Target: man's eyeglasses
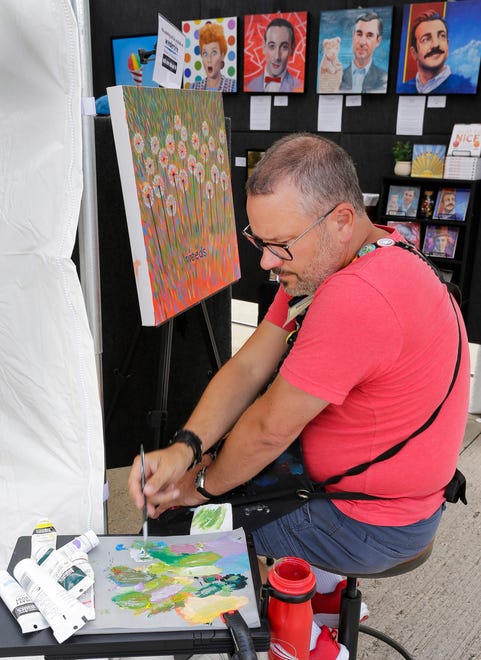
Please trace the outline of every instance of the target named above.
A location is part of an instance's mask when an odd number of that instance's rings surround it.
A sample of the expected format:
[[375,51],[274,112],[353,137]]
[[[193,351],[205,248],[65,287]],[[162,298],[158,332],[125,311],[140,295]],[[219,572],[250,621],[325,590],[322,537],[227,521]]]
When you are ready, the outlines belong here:
[[321,223],[324,219],[334,211],[337,205],[317,219],[298,236],[289,242],[284,244],[282,243],[266,242],[252,234],[249,224],[242,231],[243,236],[253,244],[256,248],[262,252],[267,249],[278,258],[288,261],[293,260],[293,256],[290,250],[290,248],[316,226]]

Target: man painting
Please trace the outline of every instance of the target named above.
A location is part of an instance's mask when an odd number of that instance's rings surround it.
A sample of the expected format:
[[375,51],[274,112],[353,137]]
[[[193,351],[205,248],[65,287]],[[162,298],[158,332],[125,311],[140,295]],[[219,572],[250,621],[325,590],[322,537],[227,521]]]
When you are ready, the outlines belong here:
[[[445,487],[452,477],[465,430],[469,395],[469,350],[461,312],[431,267],[420,257],[403,248],[402,236],[391,227],[375,225],[368,218],[353,161],[341,147],[320,136],[305,133],[285,136],[267,150],[246,183],[248,224],[242,235],[260,252],[260,266],[279,277],[280,287],[269,310],[248,341],[214,376],[193,411],[165,448],[145,454],[143,482],[140,456],[136,457],[129,478],[129,492],[139,510],[146,505],[154,527],[161,528],[154,520],[171,507],[196,507],[248,481],[279,456],[299,437],[309,477],[316,483],[342,473],[341,480],[325,489],[369,494],[376,499],[313,499],[252,531],[256,553],[269,557],[297,556],[314,565],[318,591],[312,601],[319,628],[312,630],[316,658],[348,657],[328,633],[329,624],[338,627],[342,573],[376,573],[415,557],[431,544],[444,509]],[[421,442],[414,440],[389,459],[349,477],[349,468],[363,464],[408,437],[442,400],[442,412],[423,432]],[[298,295],[308,307],[300,326],[288,320]],[[461,354],[457,376],[446,397],[460,344]],[[297,337],[286,357],[286,338],[297,329]],[[223,448],[213,457],[207,452],[224,436]]]
[[357,17],[353,29],[352,43],[353,61],[344,69],[339,91],[355,93],[387,93],[387,71],[383,70],[373,62],[373,53],[379,46],[382,40],[383,22],[379,15],[372,11],[367,11]]
[[428,10],[418,15],[411,25],[409,54],[416,62],[417,72],[415,77],[399,85],[397,90],[399,93],[424,94],[434,93],[439,94],[462,93],[472,94],[477,91],[471,81],[463,76],[452,72],[450,67],[447,63],[449,52],[448,26],[446,20],[438,13],[433,10]]
[[295,48],[295,35],[293,25],[287,20],[283,18],[274,18],[268,25],[265,31],[263,45],[263,51],[265,58],[265,68],[264,72],[247,83],[246,92],[264,92],[268,93],[287,92],[303,92],[303,82],[290,74],[287,68],[288,62],[293,56]]

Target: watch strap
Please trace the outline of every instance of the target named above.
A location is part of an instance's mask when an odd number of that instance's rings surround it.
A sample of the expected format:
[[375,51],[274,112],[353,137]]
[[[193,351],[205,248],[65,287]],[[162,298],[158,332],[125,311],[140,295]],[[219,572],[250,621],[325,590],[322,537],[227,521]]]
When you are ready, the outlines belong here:
[[200,469],[195,478],[194,484],[197,491],[203,496],[209,499],[217,498],[217,496],[210,493],[205,487],[205,483],[206,467]]
[[193,454],[193,458],[192,462],[187,469],[189,470],[196,465],[200,464],[202,460],[202,441],[195,433],[187,429],[180,429],[175,432],[168,444],[168,446],[179,442],[188,445],[192,450]]

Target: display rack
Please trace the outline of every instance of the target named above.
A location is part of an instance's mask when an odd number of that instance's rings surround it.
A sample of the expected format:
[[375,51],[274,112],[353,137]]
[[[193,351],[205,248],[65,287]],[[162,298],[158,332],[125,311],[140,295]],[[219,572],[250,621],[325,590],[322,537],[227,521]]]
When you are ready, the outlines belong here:
[[[378,209],[378,223],[386,225],[390,222],[406,222],[418,224],[412,229],[418,229],[418,237],[420,250],[434,262],[438,268],[444,272],[447,278],[459,286],[462,293],[463,301],[469,302],[472,274],[472,268],[476,247],[476,239],[480,218],[481,192],[481,181],[391,175],[382,178],[382,189]],[[440,211],[437,218],[435,211],[439,206],[439,194],[444,190],[469,191],[457,196],[462,198],[459,207],[461,211],[457,219],[450,219],[448,214]],[[395,211],[396,193],[400,200],[403,189],[414,188],[416,192],[415,203],[408,212]],[[431,216],[425,217],[423,207],[426,191],[432,191]],[[442,245],[433,247],[435,237],[443,233],[451,240],[450,247],[445,239]]]

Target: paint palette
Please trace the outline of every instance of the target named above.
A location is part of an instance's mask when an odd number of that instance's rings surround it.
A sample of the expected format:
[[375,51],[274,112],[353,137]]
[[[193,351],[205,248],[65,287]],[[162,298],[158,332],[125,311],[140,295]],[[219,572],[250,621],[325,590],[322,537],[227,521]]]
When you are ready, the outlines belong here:
[[228,610],[239,610],[249,627],[259,627],[260,623],[246,538],[243,529],[186,536],[149,537],[145,545],[141,537],[123,536],[100,537],[100,545],[89,553],[89,559],[95,573],[95,596],[96,620],[88,623],[79,634],[98,632],[109,632],[179,630],[214,628],[225,629],[219,614]]

